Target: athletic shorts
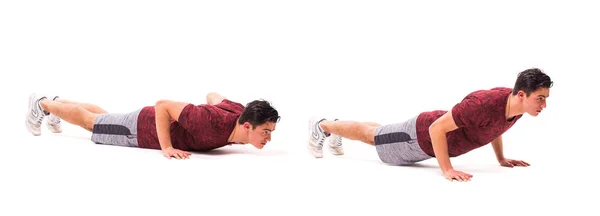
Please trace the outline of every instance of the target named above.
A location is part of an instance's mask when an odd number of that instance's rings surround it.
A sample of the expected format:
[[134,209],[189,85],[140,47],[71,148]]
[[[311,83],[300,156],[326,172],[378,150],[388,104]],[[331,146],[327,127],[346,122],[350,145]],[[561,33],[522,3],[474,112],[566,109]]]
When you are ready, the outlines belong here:
[[382,125],[376,129],[374,139],[377,153],[382,162],[393,165],[407,165],[432,158],[432,157],[426,154],[420,147],[417,140],[416,127],[416,121],[417,117],[415,117],[401,123]]
[[91,140],[97,144],[102,144],[131,147],[139,147],[137,137],[137,124],[138,116],[141,110],[140,109],[130,113],[120,114],[101,114],[96,117],[94,126],[93,128]]

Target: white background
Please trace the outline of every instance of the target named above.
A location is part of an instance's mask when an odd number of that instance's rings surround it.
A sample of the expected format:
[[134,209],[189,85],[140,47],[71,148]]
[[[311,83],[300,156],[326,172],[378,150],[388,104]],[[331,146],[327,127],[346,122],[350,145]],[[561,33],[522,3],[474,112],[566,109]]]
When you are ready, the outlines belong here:
[[[598,162],[596,89],[600,43],[598,5],[576,1],[561,4],[542,1],[507,1],[491,4],[474,1],[420,1],[416,3],[393,1],[120,1],[4,1],[0,3],[0,71],[2,75],[2,142],[0,150],[0,215],[239,215],[338,214],[407,215],[436,214],[451,215],[558,214],[597,215],[598,176],[593,178]],[[505,156],[530,162],[532,167],[511,169],[499,166],[489,145],[452,160],[454,168],[475,175],[469,183],[449,182],[443,178],[434,159],[411,167],[395,167],[382,164],[371,146],[345,140],[346,156],[334,157],[326,151],[323,159],[312,159],[306,150],[307,120],[313,115],[386,124],[403,121],[423,111],[450,108],[471,91],[499,86],[512,87],[518,72],[531,67],[541,67],[555,82],[546,110],[537,118],[526,116],[505,135]],[[111,112],[128,112],[162,99],[202,103],[211,90],[243,103],[259,98],[271,100],[282,116],[272,140],[262,151],[246,146],[226,147],[209,154],[195,154],[187,161],[166,160],[159,151],[97,145],[89,141],[90,132],[65,123],[63,134],[52,134],[44,128],[42,136],[34,137],[27,133],[24,123],[28,95],[33,92],[58,95],[67,99],[97,104]]]

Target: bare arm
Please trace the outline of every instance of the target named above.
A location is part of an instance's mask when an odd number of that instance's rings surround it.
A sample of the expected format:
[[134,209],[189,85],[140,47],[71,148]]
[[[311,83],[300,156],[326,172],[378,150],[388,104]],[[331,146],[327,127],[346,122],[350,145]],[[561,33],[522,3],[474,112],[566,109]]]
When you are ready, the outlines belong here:
[[433,150],[441,169],[443,173],[453,170],[453,168],[450,161],[446,136],[446,133],[454,130],[458,128],[452,117],[451,110],[438,119],[432,123],[432,124],[429,128],[430,135],[432,143]]
[[171,119],[178,120],[181,113],[184,107],[190,103],[178,102],[166,100],[161,100],[156,103],[155,109],[156,115],[156,128],[160,146],[163,151],[172,148],[172,144],[170,134],[170,127]]
[[502,136],[500,136],[498,137],[492,141],[493,150],[494,150],[496,157],[499,162],[503,161],[505,158],[504,159],[503,149]]
[[207,104],[211,105],[215,105],[221,103],[225,98],[225,97],[217,93],[213,92],[207,94],[206,99]]
[[508,167],[521,166],[530,166],[530,164],[524,161],[520,160],[518,160],[508,159],[504,157],[503,148],[503,143],[502,136],[499,136],[491,142],[497,159],[500,164],[500,165]]

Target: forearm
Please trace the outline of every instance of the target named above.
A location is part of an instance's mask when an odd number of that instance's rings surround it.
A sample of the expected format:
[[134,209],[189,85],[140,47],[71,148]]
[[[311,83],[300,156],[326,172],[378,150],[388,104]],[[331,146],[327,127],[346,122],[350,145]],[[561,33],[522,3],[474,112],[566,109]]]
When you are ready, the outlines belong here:
[[498,161],[504,160],[503,147],[502,138],[501,136],[492,141],[492,143],[493,149],[495,153],[495,155]]
[[170,134],[170,121],[172,118],[168,111],[168,110],[165,105],[161,103],[157,103],[155,107],[155,117],[157,134],[160,146],[162,150],[172,147],[171,139]]
[[434,152],[435,155],[442,172],[446,172],[453,169],[450,159],[448,151],[448,148],[447,141],[445,133],[437,130],[431,130],[430,128],[430,136],[432,141],[432,145]]

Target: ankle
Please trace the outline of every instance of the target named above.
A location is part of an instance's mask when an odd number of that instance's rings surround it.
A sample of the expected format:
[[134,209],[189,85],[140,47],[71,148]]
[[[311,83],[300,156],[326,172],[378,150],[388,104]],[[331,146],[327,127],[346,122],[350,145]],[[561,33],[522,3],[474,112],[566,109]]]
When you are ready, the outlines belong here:
[[318,123],[320,129],[324,132],[326,136],[329,136],[330,135],[329,130],[329,123],[328,125],[329,121],[327,120],[323,120]]
[[42,110],[46,115],[49,115],[50,114],[49,109],[48,102],[50,102],[52,101],[45,97],[41,98],[38,102],[38,104]]

